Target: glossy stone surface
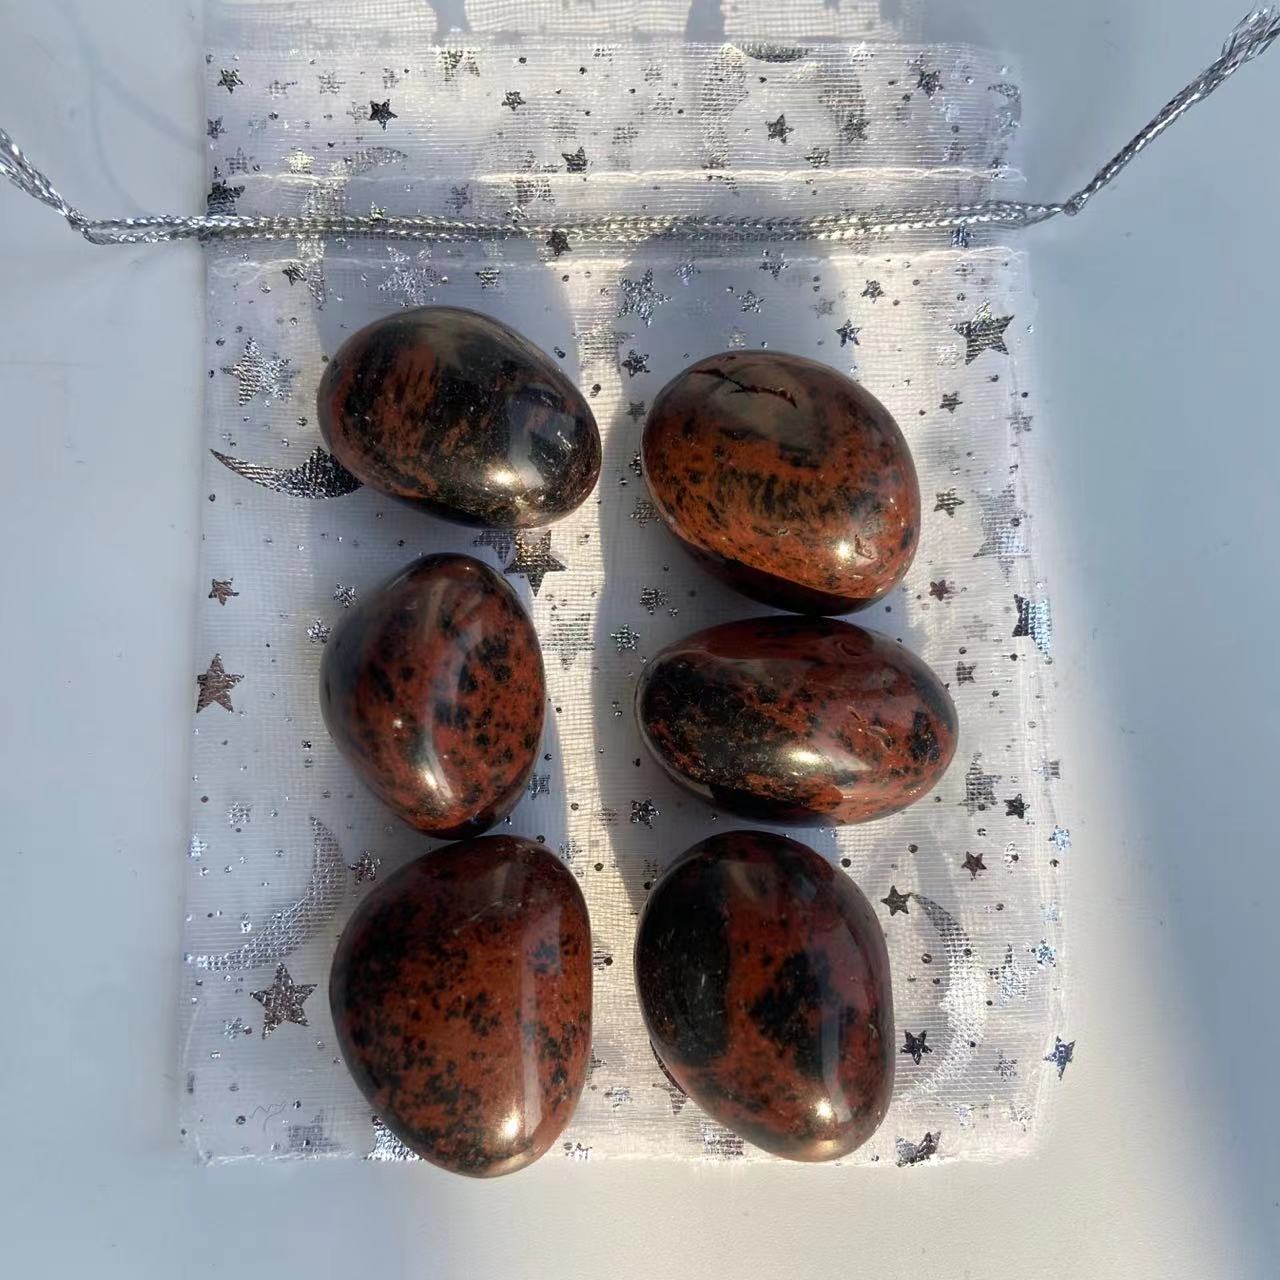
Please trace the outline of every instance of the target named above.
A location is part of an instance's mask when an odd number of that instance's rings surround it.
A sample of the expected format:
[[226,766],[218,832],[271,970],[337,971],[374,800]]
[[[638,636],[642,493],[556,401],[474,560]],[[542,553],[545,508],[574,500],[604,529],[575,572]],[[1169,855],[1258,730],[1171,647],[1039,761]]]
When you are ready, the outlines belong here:
[[414,1151],[443,1168],[472,1176],[493,1176],[521,1169],[544,1153],[564,1129],[581,1094],[590,1054],[592,992],[590,927],[584,898],[572,874],[544,847],[514,836],[468,840],[424,855],[373,889],[356,910],[339,941],[330,977],[330,1002],[341,1051],[360,1089],[383,1122]]
[[667,773],[707,801],[748,817],[783,824],[829,825],[869,821],[902,809],[930,791],[945,771],[955,751],[958,725],[954,704],[943,686],[927,665],[893,640],[837,619],[775,616],[724,624],[694,634],[663,649],[645,668],[637,690],[637,712],[643,738]]
[[441,554],[420,558],[344,615],[325,648],[320,671],[321,707],[330,735],[372,791],[406,821],[435,837],[475,835],[507,815],[524,793],[537,755],[546,705],[542,653],[531,621],[507,582],[487,566],[465,555]]
[[865,1141],[883,1120],[891,1097],[895,1056],[892,998],[886,942],[870,905],[855,884],[805,845],[768,832],[736,831],[715,836],[689,849],[655,884],[640,916],[635,951],[636,982],[641,1008],[655,1051],[675,1081],[711,1116],[757,1146],[781,1156],[808,1162],[840,1158]]
[[691,365],[663,388],[654,401],[644,431],[641,459],[653,501],[670,528],[702,564],[742,593],[772,606],[804,613],[840,614],[881,599],[904,575],[916,551],[920,521],[919,487],[909,448],[891,415],[866,389],[828,366],[790,354],[743,351],[715,355]]
[[546,354],[507,326],[479,313],[448,307],[426,307],[398,312],[373,323],[350,337],[329,361],[320,384],[317,400],[320,429],[333,455],[365,484],[447,519],[473,525],[504,528],[542,526],[573,511],[594,487],[601,464],[601,444],[594,418],[583,396]]

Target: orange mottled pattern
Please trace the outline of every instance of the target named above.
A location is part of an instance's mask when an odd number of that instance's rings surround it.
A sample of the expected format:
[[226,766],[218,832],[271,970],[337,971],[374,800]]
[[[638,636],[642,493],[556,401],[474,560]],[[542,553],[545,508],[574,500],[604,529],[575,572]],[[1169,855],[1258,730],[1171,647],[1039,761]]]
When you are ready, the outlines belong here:
[[376,1114],[408,1146],[429,1161],[453,1172],[486,1177],[517,1171],[545,1153],[566,1126],[580,1097],[590,1056],[592,995],[591,942],[587,908],[575,878],[545,847],[517,837],[482,837],[425,854],[373,890],[355,912],[337,944],[328,994],[344,1061]]
[[637,990],[654,1049],[671,1076],[709,1115],[765,1150],[793,1159],[815,1161],[840,1158],[865,1141],[883,1120],[891,1098],[895,1059],[892,999],[887,948],[874,912],[856,885],[806,846],[769,832],[735,831],[713,837],[689,849],[656,883],[640,917],[635,952]]
[[956,712],[947,691],[926,664],[893,640],[837,619],[775,616],[724,624],[695,633],[661,651],[645,668],[637,692],[637,711],[644,740],[668,773],[707,801],[756,820],[813,825],[856,823],[883,817],[920,799],[938,783],[954,755],[958,731]]
[[442,554],[420,558],[350,611],[330,637],[321,665],[321,705],[328,731],[371,790],[408,823],[436,837],[477,834],[508,814],[528,785],[540,743],[545,708],[545,686],[541,652],[533,625],[510,586],[489,567],[466,555]]
[[642,453],[644,471],[653,499],[669,527],[698,559],[743,593],[777,607],[808,613],[843,613],[878,601],[903,577],[915,554],[920,526],[919,487],[910,451],[893,417],[866,389],[824,364],[782,353],[734,351],[702,359],[678,375],[656,396],[645,426]]

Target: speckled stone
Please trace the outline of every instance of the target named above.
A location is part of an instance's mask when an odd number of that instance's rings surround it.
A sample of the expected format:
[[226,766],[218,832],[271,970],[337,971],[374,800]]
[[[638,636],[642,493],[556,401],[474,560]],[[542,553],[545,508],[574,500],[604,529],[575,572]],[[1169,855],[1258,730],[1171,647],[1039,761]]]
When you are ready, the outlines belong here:
[[330,735],[370,789],[407,822],[435,837],[475,835],[507,815],[523,794],[537,757],[546,706],[542,656],[532,623],[507,581],[481,562],[459,554],[438,554],[418,559],[346,614],[326,645],[320,671],[321,708]]
[[830,825],[869,821],[900,810],[928,793],[942,777],[954,753],[959,728],[955,708],[945,688],[925,663],[891,639],[836,619],[774,616],[729,623],[700,631],[661,650],[644,669],[637,691],[637,713],[644,741],[670,776],[709,802],[744,816],[781,824]]
[[655,398],[643,432],[642,461],[652,499],[671,530],[704,566],[744,594],[770,605],[802,613],[839,614],[869,605],[885,596],[904,576],[916,552],[921,515],[918,483],[910,451],[893,417],[866,389],[825,364],[783,353],[732,351],[701,360],[680,373]]
[[775,1154],[802,1161],[836,1160],[866,1141],[881,1123],[890,1102],[895,1062],[893,1012],[887,946],[873,910],[854,882],[804,845],[770,832],[735,831],[713,836],[690,849],[658,879],[640,915],[635,951],[636,982],[642,1012],[654,1049],[673,1079],[704,1111],[748,1141]]
[[320,384],[317,403],[320,430],[333,455],[363,483],[444,518],[467,524],[501,528],[542,526],[575,510],[595,486],[601,463],[601,443],[593,416],[581,393],[544,352],[502,323],[475,312],[451,307],[426,307],[398,312],[368,325],[349,338],[329,361]]
[[592,985],[590,928],[585,901],[574,877],[546,848],[524,839],[503,836],[474,839],[425,854],[376,887],[359,905],[338,942],[328,991],[339,1046],[355,1081],[381,1120],[414,1151],[441,1168],[473,1176],[494,1176],[519,1170],[544,1154],[566,1126],[581,1093],[590,1056]]

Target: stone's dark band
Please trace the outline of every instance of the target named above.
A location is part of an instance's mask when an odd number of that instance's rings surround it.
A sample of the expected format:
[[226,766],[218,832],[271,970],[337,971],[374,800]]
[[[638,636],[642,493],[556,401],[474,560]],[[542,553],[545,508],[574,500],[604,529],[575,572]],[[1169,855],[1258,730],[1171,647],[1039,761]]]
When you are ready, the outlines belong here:
[[362,482],[436,516],[472,526],[520,528],[543,526],[575,510],[595,486],[601,463],[601,443],[593,415],[581,393],[548,356],[509,327],[476,312],[451,307],[427,307],[399,312],[372,323],[349,338],[327,364],[317,396],[320,429],[335,458]]
[[887,947],[872,908],[853,882],[804,845],[769,832],[735,831],[713,837],[689,849],[656,883],[640,916],[635,951],[637,993],[653,1047],[669,1076],[711,1116],[764,1150],[796,1160],[828,1160],[847,1154],[873,1134],[889,1106],[896,1055]]
[[868,821],[888,815],[920,799],[940,780],[955,752],[958,718],[948,693],[928,666],[898,643],[837,619],[770,617],[730,623],[700,631],[663,649],[646,667],[638,684],[636,706],[643,739],[670,776],[709,802],[756,821],[823,826]]
[[537,757],[545,710],[545,685],[541,652],[533,625],[509,584],[489,567],[464,555],[440,554],[420,558],[347,613],[327,643],[321,665],[321,707],[330,735],[373,793],[410,824],[433,836],[449,838],[478,834],[507,815],[523,795]]

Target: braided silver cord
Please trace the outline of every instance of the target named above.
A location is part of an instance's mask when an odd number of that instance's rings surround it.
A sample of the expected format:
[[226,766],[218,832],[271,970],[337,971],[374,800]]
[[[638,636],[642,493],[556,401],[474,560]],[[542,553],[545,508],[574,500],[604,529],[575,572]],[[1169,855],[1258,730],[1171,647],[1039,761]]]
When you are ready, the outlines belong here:
[[1266,51],[1280,35],[1280,4],[1249,13],[1231,32],[1219,57],[1164,106],[1085,186],[1061,203],[1001,201],[895,209],[883,207],[802,217],[723,217],[692,215],[627,215],[579,222],[523,224],[426,216],[321,215],[292,217],[235,215],[165,216],[91,220],[65,200],[45,175],[30,162],[7,132],[0,128],[0,171],[23,191],[58,211],[74,229],[93,244],[128,244],[197,239],[277,240],[316,237],[411,239],[439,242],[476,242],[523,238],[545,239],[557,232],[581,243],[624,244],[660,239],[730,242],[760,240],[841,242],[894,232],[949,230],[958,235],[983,226],[1019,228],[1035,225],[1063,213],[1073,215],[1191,107],[1204,100],[1246,62]]

